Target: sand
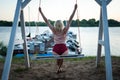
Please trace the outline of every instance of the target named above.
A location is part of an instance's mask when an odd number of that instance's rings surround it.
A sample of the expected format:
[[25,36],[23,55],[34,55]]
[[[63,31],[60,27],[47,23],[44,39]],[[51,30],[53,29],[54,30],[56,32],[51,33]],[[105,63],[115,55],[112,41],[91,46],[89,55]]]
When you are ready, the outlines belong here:
[[[65,70],[65,71],[58,74],[56,72],[56,65],[55,60],[45,61],[46,60],[38,61],[31,61],[31,67],[30,69],[26,69],[24,63],[24,61],[17,62],[13,61],[11,66],[10,77],[9,75],[9,80],[106,80],[105,71],[104,57],[103,59],[102,57],[101,64],[98,69],[97,67],[96,69],[95,58],[90,58],[92,59],[78,59],[74,60],[68,59],[64,61],[63,69]],[[112,62],[113,76],[113,80],[120,80],[120,59],[118,58],[112,58]],[[0,75],[1,77],[2,73],[4,63],[2,62],[0,62]]]

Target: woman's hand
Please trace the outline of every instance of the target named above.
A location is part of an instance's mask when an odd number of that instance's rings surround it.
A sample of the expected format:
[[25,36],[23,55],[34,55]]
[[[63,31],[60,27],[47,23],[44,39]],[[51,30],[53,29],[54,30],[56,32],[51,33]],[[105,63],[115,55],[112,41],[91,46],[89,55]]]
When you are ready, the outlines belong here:
[[77,9],[77,5],[76,3],[74,8]]
[[39,7],[39,12],[42,12],[41,7]]

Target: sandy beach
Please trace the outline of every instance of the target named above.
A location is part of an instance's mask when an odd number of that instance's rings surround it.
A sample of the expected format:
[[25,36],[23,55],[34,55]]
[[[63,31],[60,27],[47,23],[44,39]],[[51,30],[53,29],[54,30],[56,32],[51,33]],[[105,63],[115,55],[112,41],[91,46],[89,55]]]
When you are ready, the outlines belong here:
[[[58,74],[56,72],[56,65],[55,60],[43,60],[35,61],[31,61],[31,68],[29,69],[25,69],[24,60],[25,59],[23,59],[19,61],[19,59],[15,60],[14,59],[11,66],[10,77],[9,75],[9,80],[104,80],[106,79],[105,74],[105,69],[104,58],[101,59],[100,67],[98,68],[96,68],[95,60],[95,56],[94,58],[90,58],[86,59],[87,58],[81,59],[66,59],[64,60],[64,64],[63,66],[64,72],[62,72]],[[113,80],[120,80],[120,58],[116,57],[113,57],[112,60],[113,77]],[[0,61],[0,76],[2,76],[3,65],[4,65],[3,61]]]

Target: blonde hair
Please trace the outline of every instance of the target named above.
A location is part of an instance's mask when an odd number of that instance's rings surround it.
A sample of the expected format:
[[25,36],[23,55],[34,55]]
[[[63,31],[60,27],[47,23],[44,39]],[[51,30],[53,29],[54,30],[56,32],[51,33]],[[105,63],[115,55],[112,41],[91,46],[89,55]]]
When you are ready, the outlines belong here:
[[57,20],[54,25],[55,29],[58,31],[62,31],[64,26],[62,21],[61,20]]

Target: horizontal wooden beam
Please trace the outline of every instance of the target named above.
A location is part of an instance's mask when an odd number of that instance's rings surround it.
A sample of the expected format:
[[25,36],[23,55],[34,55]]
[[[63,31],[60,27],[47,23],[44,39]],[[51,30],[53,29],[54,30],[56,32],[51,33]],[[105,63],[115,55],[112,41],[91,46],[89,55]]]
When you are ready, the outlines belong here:
[[34,56],[34,54],[31,58],[31,60],[35,60],[44,59],[56,59],[69,58],[83,58],[84,56],[84,54],[73,54],[75,55],[71,54],[73,55],[62,55],[58,56],[57,54],[57,56],[53,55],[49,56]]
[[104,41],[100,40],[98,42],[99,44],[104,46]]

